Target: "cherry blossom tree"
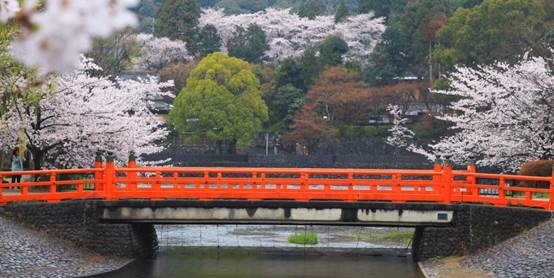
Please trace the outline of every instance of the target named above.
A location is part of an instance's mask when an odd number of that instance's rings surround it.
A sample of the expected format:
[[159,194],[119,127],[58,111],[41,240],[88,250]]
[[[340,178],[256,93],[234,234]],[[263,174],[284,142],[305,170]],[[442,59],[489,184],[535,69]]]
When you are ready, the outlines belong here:
[[393,105],[389,104],[387,107],[387,111],[391,114],[393,126],[390,130],[389,128],[390,134],[386,139],[386,143],[392,146],[399,148],[406,148],[413,144],[414,132],[409,129],[405,126],[408,120],[407,118],[403,117],[401,108],[397,105]]
[[431,152],[439,157],[443,157],[458,163],[467,163],[474,162],[478,165],[501,167],[508,171],[514,171],[525,161],[554,158],[554,77],[547,61],[542,58],[525,59],[518,64],[511,66],[503,63],[476,68],[459,68],[451,76],[451,90],[436,92],[445,95],[455,96],[460,99],[451,104],[449,108],[453,113],[442,115],[440,119],[452,122],[454,130],[459,131],[451,136],[444,137],[438,142],[430,145]]
[[158,70],[171,63],[192,61],[193,57],[188,54],[185,42],[178,40],[171,40],[165,37],[158,38],[153,36],[152,34],[139,34],[135,36],[135,40],[142,46],[143,52],[139,59],[134,63],[136,68],[143,70],[149,70],[154,69]]
[[[135,15],[127,9],[137,4],[139,0],[50,0],[46,1],[30,0],[21,1],[17,0],[0,0],[0,24],[13,19],[20,27],[20,33],[18,37],[11,45],[12,56],[28,66],[38,66],[43,74],[54,71],[69,72],[79,63],[79,56],[91,48],[91,37],[106,37],[115,31],[138,24]],[[45,6],[38,9],[39,5]]]
[[288,9],[281,9],[269,8],[264,11],[250,14],[225,15],[223,9],[204,9],[200,21],[199,26],[210,24],[215,25],[224,44],[221,50],[226,51],[226,43],[234,34],[236,27],[246,28],[251,24],[255,24],[261,27],[266,34],[268,43],[270,47],[265,53],[265,61],[274,62],[290,57],[298,57],[308,48],[316,45],[330,35],[338,34],[346,41],[349,47],[349,51],[344,57],[348,59],[354,58],[364,61],[379,41],[385,27],[383,18],[374,18],[373,13],[362,14],[349,17],[339,23],[335,23],[334,16],[318,16],[313,20],[299,16]]
[[16,143],[20,134],[24,134],[36,168],[52,166],[67,167],[90,166],[97,151],[112,151],[118,161],[126,161],[130,151],[134,151],[138,155],[155,153],[161,151],[162,147],[155,144],[168,135],[168,130],[163,127],[163,122],[149,111],[148,104],[148,94],[170,94],[161,90],[172,83],[159,83],[152,77],[142,80],[123,80],[116,77],[114,81],[106,77],[95,77],[86,73],[92,70],[102,70],[89,59],[83,57],[78,69],[73,72],[50,80],[50,84],[44,86],[42,96],[36,105],[30,105],[21,101],[15,105],[0,118],[0,140],[5,151]]

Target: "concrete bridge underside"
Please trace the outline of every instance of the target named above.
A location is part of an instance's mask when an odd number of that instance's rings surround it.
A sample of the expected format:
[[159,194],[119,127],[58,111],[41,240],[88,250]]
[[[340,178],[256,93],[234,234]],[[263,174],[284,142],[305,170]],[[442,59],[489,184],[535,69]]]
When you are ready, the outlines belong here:
[[552,217],[552,213],[543,210],[514,207],[497,207],[485,205],[421,203],[353,202],[316,201],[302,202],[279,200],[268,201],[220,200],[203,201],[197,200],[174,200],[152,201],[142,200],[98,201],[83,200],[55,203],[15,203],[7,206],[6,210],[21,220],[83,246],[99,252],[131,257],[154,255],[157,249],[157,241],[154,224],[303,224],[328,225],[397,226],[415,227],[412,249],[415,260],[423,260],[427,258],[469,253],[491,246],[507,239]]
[[167,201],[136,201],[127,201],[105,202],[98,206],[101,210],[100,221],[111,223],[149,223],[162,224],[166,223],[179,224],[302,224],[320,225],[405,226],[446,226],[453,220],[453,210],[447,206],[432,204],[408,204],[373,202],[338,202],[322,201],[300,202],[280,200],[268,201],[245,201],[235,200],[197,201],[193,200]]

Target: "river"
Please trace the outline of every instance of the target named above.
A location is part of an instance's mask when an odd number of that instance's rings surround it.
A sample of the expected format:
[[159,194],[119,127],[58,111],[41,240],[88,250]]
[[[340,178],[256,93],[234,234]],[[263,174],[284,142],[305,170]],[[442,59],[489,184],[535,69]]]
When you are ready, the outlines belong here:
[[[183,277],[336,277],[385,277],[389,278],[402,277],[420,277],[403,240],[383,241],[380,235],[409,233],[411,229],[313,226],[260,226],[248,225],[244,226],[226,225],[166,225],[156,227],[160,243],[160,252],[156,258],[137,260],[118,271],[98,276],[98,278],[150,278]],[[299,245],[288,243],[287,236],[304,231],[312,231],[318,234],[318,245]]]

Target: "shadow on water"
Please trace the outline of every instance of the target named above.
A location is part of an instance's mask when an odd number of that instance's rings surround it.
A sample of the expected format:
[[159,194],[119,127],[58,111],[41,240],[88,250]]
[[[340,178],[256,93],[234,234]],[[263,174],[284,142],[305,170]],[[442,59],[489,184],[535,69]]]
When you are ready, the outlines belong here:
[[261,248],[227,247],[163,247],[156,258],[137,260],[117,271],[93,277],[98,278],[150,278],[183,277],[329,277],[335,278],[340,277],[384,277],[388,278],[403,277],[421,277],[411,257],[404,250],[392,249],[344,249],[320,248],[316,249],[304,248]]

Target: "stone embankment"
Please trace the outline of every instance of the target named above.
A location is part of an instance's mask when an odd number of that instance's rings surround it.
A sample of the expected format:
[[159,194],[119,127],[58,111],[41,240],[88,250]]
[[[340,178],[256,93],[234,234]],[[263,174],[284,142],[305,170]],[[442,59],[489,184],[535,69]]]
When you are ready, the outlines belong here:
[[81,277],[114,270],[120,268],[130,261],[120,257],[103,256],[84,249],[77,248],[71,243],[49,235],[43,232],[26,227],[8,218],[0,217],[0,277]]
[[[534,228],[484,251],[462,258],[452,258],[426,261],[421,264],[427,274],[430,278],[441,277],[503,277],[514,278],[525,277],[542,278],[553,277],[554,269],[554,231],[554,218]],[[472,272],[474,273],[470,276],[465,275]]]

